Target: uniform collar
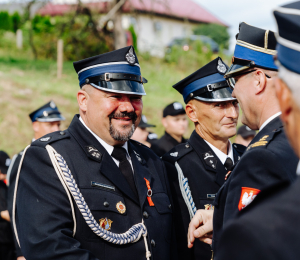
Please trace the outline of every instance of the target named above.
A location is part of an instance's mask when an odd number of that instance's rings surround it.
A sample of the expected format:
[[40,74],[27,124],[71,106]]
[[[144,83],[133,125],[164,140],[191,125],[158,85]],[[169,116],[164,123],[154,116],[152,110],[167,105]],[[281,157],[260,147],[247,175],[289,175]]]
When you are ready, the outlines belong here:
[[274,119],[280,115],[281,115],[281,112],[279,112],[270,117],[263,123],[259,129],[259,132],[270,122]]
[[232,160],[234,164],[234,159],[232,145],[229,139],[229,146],[228,155],[224,153],[213,145],[209,143],[209,142],[204,139],[203,139],[210,147],[223,164],[224,164],[227,158],[230,157]]
[[[111,155],[114,149],[114,146],[112,146],[108,144],[102,139],[91,130],[85,123],[81,117],[79,117],[80,122],[85,126],[85,127],[97,140],[105,149],[108,153],[110,155]],[[121,147],[125,148],[125,149],[127,153],[127,155],[129,155],[128,150],[128,144],[126,141],[125,144]]]

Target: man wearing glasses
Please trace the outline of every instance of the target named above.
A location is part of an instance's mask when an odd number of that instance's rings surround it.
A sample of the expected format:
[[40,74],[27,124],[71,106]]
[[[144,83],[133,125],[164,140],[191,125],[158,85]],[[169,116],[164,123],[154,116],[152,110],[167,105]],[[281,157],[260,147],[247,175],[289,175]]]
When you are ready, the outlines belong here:
[[[199,210],[190,223],[188,236],[189,242],[188,246],[192,248],[195,238],[199,238],[203,241],[209,244],[213,244],[214,255],[218,254],[218,241],[224,225],[231,219],[237,216],[239,212],[252,202],[260,191],[267,185],[282,181],[293,181],[296,177],[296,171],[298,160],[287,140],[282,123],[279,116],[281,114],[275,91],[275,79],[277,75],[277,68],[272,57],[276,54],[276,40],[273,32],[254,27],[245,23],[241,23],[231,67],[230,67],[225,76],[229,84],[233,89],[232,96],[237,98],[243,112],[241,121],[251,129],[259,131],[246,150],[240,161],[228,177],[227,180],[218,193],[214,202],[214,213]],[[213,240],[207,234],[213,230]]]

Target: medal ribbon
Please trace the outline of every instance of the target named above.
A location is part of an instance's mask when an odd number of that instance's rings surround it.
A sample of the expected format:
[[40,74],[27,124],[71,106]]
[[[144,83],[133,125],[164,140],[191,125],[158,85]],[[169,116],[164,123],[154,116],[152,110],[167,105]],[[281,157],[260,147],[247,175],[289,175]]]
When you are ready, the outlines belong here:
[[149,204],[149,206],[155,206],[153,202],[151,197],[152,195],[152,190],[150,186],[150,182],[145,178],[144,178],[146,182],[146,185],[148,189],[147,195],[147,199]]

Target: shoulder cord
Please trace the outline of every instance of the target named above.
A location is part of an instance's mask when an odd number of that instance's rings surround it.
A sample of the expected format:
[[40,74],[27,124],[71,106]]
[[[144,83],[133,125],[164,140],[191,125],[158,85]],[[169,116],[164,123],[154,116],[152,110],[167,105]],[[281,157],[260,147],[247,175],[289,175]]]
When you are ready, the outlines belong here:
[[134,224],[129,230],[124,233],[120,234],[116,234],[106,230],[101,227],[95,220],[84,198],[81,193],[71,172],[66,162],[62,156],[56,152],[54,148],[48,145],[46,147],[55,170],[60,179],[62,179],[64,183],[67,187],[69,191],[72,195],[77,205],[80,212],[88,225],[94,233],[103,239],[114,244],[121,245],[138,242],[142,235],[143,236],[146,250],[146,256],[147,260],[150,260],[151,254],[148,248],[147,239],[147,230],[142,219],[142,223]]
[[190,219],[192,219],[195,214],[197,209],[196,210],[195,204],[193,200],[193,198],[191,194],[190,188],[188,184],[188,180],[183,174],[182,170],[177,161],[175,163],[176,170],[177,168],[179,185],[181,192],[182,196],[185,202],[188,209],[190,215]]

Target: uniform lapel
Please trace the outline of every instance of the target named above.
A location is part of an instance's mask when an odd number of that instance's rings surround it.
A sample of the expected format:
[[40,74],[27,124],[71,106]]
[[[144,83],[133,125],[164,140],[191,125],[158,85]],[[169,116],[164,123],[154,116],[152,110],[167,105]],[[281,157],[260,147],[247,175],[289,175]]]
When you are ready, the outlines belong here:
[[129,152],[134,170],[134,177],[139,196],[140,203],[141,207],[144,203],[146,199],[147,195],[147,188],[145,179],[147,179],[150,183],[150,187],[152,188],[153,181],[151,171],[150,173],[149,168],[146,163],[146,162],[139,152],[136,146],[129,141],[128,144]]

